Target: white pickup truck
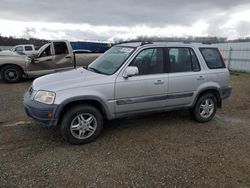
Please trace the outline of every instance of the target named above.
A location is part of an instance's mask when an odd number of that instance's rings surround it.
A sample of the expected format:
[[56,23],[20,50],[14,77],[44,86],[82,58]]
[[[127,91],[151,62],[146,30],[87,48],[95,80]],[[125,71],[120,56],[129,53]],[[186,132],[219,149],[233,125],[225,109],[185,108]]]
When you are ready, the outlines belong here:
[[0,55],[0,71],[1,79],[6,82],[13,83],[18,82],[24,77],[37,77],[48,74],[60,71],[72,69],[76,67],[85,66],[89,64],[99,56],[101,55],[101,53],[83,52],[76,51],[78,52],[74,53],[72,49],[70,42],[65,40],[58,40],[56,41],[52,41],[48,43],[43,46],[35,53],[31,55]]
[[36,51],[34,45],[30,44],[26,44],[24,45],[17,45],[13,47],[9,50],[5,50],[0,52],[0,55],[19,55],[15,53],[30,55],[35,53]]

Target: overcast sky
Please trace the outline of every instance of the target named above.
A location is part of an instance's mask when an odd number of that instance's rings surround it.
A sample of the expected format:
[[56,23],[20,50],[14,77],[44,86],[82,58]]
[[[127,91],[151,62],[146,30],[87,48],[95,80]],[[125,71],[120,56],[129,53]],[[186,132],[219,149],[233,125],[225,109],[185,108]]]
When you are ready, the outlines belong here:
[[119,39],[123,39],[134,38],[138,36],[174,36],[178,37],[189,36],[212,36],[225,37],[232,39],[243,37],[250,37],[250,0],[56,0],[44,0],[40,1],[30,0],[0,0],[0,35],[7,36],[27,37],[31,36],[39,38],[50,39],[87,40],[94,40],[111,41]]

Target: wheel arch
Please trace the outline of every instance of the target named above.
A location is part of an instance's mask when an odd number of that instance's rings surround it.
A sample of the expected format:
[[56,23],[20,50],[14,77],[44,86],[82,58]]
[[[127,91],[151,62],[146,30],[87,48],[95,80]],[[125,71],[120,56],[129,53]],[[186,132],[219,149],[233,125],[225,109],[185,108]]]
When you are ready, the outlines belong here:
[[213,94],[216,98],[217,102],[217,105],[220,109],[222,106],[222,102],[220,89],[216,87],[209,87],[204,89],[203,89],[200,91],[198,93],[192,105],[192,107],[194,107],[197,101],[201,96],[209,93]]
[[7,66],[15,66],[19,68],[22,72],[23,75],[25,75],[25,73],[23,69],[20,65],[9,63],[1,65],[0,66],[0,73],[2,69]]
[[111,119],[113,118],[111,113],[110,112],[108,108],[99,98],[93,97],[75,97],[71,99],[68,99],[61,104],[58,109],[56,113],[56,117],[58,118],[58,123],[56,124],[60,124],[64,114],[75,106],[80,105],[90,105],[96,107],[102,114],[105,120],[106,119]]

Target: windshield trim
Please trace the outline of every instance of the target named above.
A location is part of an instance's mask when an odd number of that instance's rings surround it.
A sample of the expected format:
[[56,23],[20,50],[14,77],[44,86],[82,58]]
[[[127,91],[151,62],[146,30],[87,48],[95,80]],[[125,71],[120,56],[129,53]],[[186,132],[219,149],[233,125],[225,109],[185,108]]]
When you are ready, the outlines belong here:
[[[99,74],[108,75],[109,76],[113,75],[120,70],[120,69],[124,64],[131,56],[137,48],[135,47],[126,46],[122,46],[118,45],[120,46],[113,46],[112,48],[116,47],[127,48],[131,48],[132,50],[129,54],[127,58],[125,58],[123,62],[121,64],[116,70],[115,72],[114,70],[114,72],[110,74],[106,73],[97,73]],[[90,66],[90,68],[92,67],[90,65],[92,64],[92,63],[89,65],[87,66],[87,70]]]
[[104,75],[110,75],[106,73],[100,71],[95,68],[89,66],[88,65],[86,70],[96,73]]

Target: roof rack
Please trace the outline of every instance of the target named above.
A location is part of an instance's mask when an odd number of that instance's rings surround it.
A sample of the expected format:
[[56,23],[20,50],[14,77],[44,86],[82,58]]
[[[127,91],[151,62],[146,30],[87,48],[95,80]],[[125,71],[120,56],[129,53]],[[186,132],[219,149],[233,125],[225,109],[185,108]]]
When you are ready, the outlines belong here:
[[142,41],[140,46],[141,46],[149,44],[153,44],[153,42],[146,41]]
[[138,43],[142,41],[133,40],[135,41],[123,41],[116,43],[116,45],[129,43],[133,43],[137,42]]

